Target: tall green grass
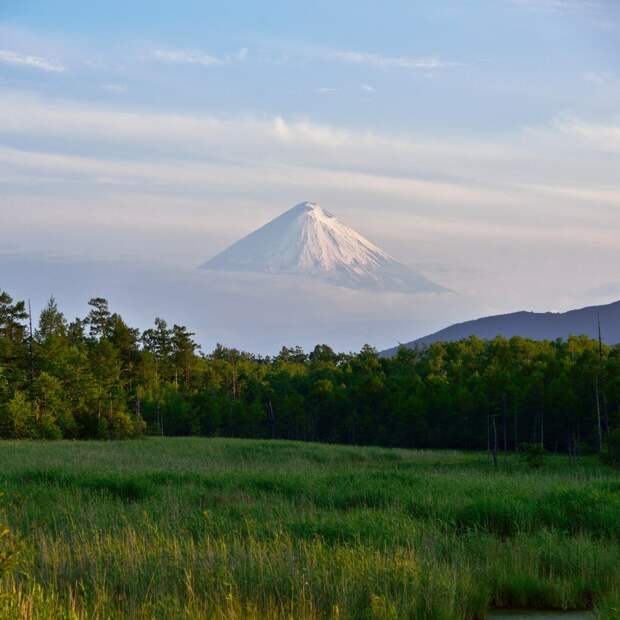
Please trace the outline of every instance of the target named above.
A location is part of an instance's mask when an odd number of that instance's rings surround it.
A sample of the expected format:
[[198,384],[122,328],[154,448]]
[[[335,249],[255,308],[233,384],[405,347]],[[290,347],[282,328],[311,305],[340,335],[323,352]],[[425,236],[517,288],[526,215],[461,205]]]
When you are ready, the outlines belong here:
[[187,438],[116,442],[0,442],[0,517],[21,540],[19,563],[1,579],[0,618],[408,618],[458,620],[483,618],[489,608],[596,609],[601,619],[614,619],[620,599],[620,478],[587,458],[575,466],[562,457],[552,457],[541,471],[530,470],[515,457],[504,458],[496,471],[485,455],[342,447],[298,443]]

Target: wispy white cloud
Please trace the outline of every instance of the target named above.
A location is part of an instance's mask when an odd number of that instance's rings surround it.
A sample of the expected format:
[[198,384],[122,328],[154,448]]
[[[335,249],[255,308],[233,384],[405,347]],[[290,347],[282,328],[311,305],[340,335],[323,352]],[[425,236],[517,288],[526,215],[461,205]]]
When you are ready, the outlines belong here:
[[370,85],[366,84],[362,84],[361,89],[366,92],[371,93],[372,93],[376,92],[376,88]]
[[617,0],[505,0],[511,5],[539,15],[554,18],[559,17],[585,20],[578,25],[583,28],[585,26],[589,28],[593,27],[597,30],[604,33],[617,33],[620,29],[620,21],[619,4]]
[[236,61],[246,61],[248,54],[248,48],[241,48],[237,53],[223,56],[217,56],[198,49],[157,49],[153,51],[152,56],[157,60],[170,63],[187,64],[201,65],[207,67],[227,64]]
[[317,89],[314,91],[318,94],[331,94],[337,92],[337,88],[327,87],[322,87]]
[[[614,175],[614,162],[600,152],[599,141],[620,147],[620,128],[592,125],[575,118],[557,119],[548,126],[493,143],[454,138],[430,139],[413,135],[393,136],[327,125],[299,119],[273,118],[233,118],[128,112],[3,93],[0,99],[0,135],[28,139],[28,151],[3,153],[6,165],[12,160],[20,171],[39,162],[48,180],[56,167],[63,171],[58,180],[66,182],[73,172],[98,184],[192,186],[198,189],[244,187],[251,193],[253,187],[322,187],[344,192],[350,188],[403,201],[410,200],[453,208],[491,209],[488,218],[523,217],[523,208],[537,209],[544,205],[560,208],[565,215],[586,205],[610,205],[620,200],[620,185]],[[39,140],[46,145],[39,158],[32,144]],[[118,152],[124,153],[125,161],[116,162]]]
[[600,2],[596,0],[509,0],[512,4],[536,10],[553,13],[579,12],[596,10],[602,8]]
[[572,115],[562,115],[553,120],[552,126],[553,130],[565,136],[579,141],[586,146],[596,150],[620,153],[620,125],[616,124],[604,124],[585,121]]
[[[519,192],[509,187],[502,189],[485,188],[466,183],[451,184],[361,172],[295,165],[278,165],[263,164],[253,167],[237,164],[215,164],[204,162],[141,162],[129,160],[111,162],[104,159],[62,155],[43,152],[36,153],[0,147],[0,161],[4,170],[20,170],[23,182],[33,185],[54,183],[75,186],[86,183],[97,194],[107,186],[116,191],[127,189],[133,192],[148,188],[156,193],[182,188],[204,195],[208,191],[222,191],[232,186],[245,192],[260,193],[277,189],[285,195],[307,196],[309,191],[314,193],[338,192],[350,187],[377,200],[388,197],[391,201],[430,202],[435,205],[450,203],[470,207],[468,212],[434,210],[428,214],[419,209],[406,215],[408,236],[414,228],[418,235],[429,234],[437,238],[462,238],[527,239],[531,241],[598,243],[611,247],[616,245],[615,228],[595,221],[588,227],[564,208],[565,221],[559,236],[556,217],[542,217],[540,206],[536,205],[536,218],[520,217],[505,219],[492,213],[497,205],[509,207],[515,211],[522,209],[524,200],[534,200],[548,188],[524,188]],[[379,230],[389,226],[385,212],[370,214],[373,229]],[[144,206],[137,204],[132,213],[123,217],[143,217]],[[86,215],[80,203],[75,209],[84,217],[91,218],[90,210]],[[574,196],[562,191],[557,197],[563,201]],[[473,206],[484,207],[483,213],[475,215]],[[400,231],[391,231],[397,237]],[[199,214],[194,222],[200,223]],[[107,218],[105,212],[98,217]],[[549,196],[555,193],[549,188]]]
[[620,81],[615,75],[609,72],[605,71],[589,71],[584,74],[583,77],[586,81],[598,84],[618,84]]
[[620,75],[607,71],[590,71],[583,74],[583,79],[589,84],[590,89],[596,92],[604,92],[606,97],[610,99],[617,100],[617,98],[620,94]]
[[352,51],[334,51],[329,53],[330,57],[336,60],[349,63],[360,64],[383,68],[388,68],[392,67],[409,69],[426,70],[434,70],[460,66],[465,63],[445,60],[437,56],[419,57],[397,56],[387,56],[375,53],[360,52]]
[[465,282],[459,274],[437,280],[454,290],[487,291],[492,281],[495,297],[519,306],[534,293],[555,303],[568,291],[584,289],[591,282],[617,280],[620,182],[617,177],[617,159],[599,151],[580,135],[584,121],[550,123],[536,133],[528,132],[478,140],[453,134],[431,137],[402,132],[397,135],[339,127],[290,117],[219,117],[116,109],[0,91],[0,172],[0,184],[14,215],[0,227],[0,241],[31,240],[35,228],[43,245],[65,234],[65,249],[88,243],[88,251],[110,255],[110,242],[135,252],[136,238],[146,254],[161,259],[161,246],[184,253],[191,244],[201,261],[214,251],[213,239],[222,246],[257,227],[297,201],[317,200],[395,255],[406,260],[442,261],[478,270]]
[[213,66],[223,64],[224,60],[218,57],[199,50],[184,50],[162,49],[153,50],[153,57],[158,60],[172,63],[189,64],[196,64],[204,66]]
[[47,72],[54,72],[59,73],[67,70],[65,66],[59,63],[42,57],[26,54],[19,53],[11,50],[0,50],[0,64],[24,67],[35,69]]
[[123,94],[127,92],[127,87],[122,84],[116,84],[105,84],[101,87],[104,91],[116,94]]

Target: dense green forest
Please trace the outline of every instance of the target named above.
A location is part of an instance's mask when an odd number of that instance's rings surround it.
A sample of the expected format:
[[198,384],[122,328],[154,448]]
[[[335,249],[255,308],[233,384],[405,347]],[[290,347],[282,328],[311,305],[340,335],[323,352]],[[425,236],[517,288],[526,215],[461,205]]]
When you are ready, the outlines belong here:
[[276,438],[403,447],[514,450],[524,442],[543,444],[547,450],[576,453],[580,450],[599,450],[607,435],[620,421],[620,346],[608,347],[585,337],[572,337],[567,341],[534,341],[518,338],[485,341],[475,338],[453,343],[439,343],[422,350],[401,350],[394,358],[383,359],[368,345],[357,354],[338,354],[325,345],[318,345],[309,354],[296,347],[283,349],[276,357],[262,357],[218,345],[210,354],[202,353],[188,328],[156,319],[153,328],[142,332],[125,324],[121,316],[110,311],[106,299],[91,299],[88,316],[68,322],[52,298],[33,325],[25,303],[0,292],[0,436],[18,438],[120,438],[151,434]]

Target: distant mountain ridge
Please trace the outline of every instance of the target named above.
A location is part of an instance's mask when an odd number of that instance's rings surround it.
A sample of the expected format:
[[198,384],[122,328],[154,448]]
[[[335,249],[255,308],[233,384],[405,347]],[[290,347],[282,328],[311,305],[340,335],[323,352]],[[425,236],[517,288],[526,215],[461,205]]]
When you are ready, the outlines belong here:
[[566,339],[571,335],[586,335],[593,338],[598,337],[597,317],[600,316],[602,336],[603,341],[608,344],[620,344],[620,300],[606,305],[592,306],[560,313],[539,313],[522,311],[508,314],[491,316],[452,325],[432,334],[381,352],[385,356],[394,355],[402,345],[407,348],[421,347],[440,341],[455,341],[474,336],[484,339],[492,339],[498,336],[510,337],[517,336],[537,340],[554,340],[558,338]]
[[355,231],[341,223],[334,215],[312,202],[303,202],[290,209],[229,247],[201,266],[204,269],[223,271],[256,272],[278,275],[294,275],[315,278],[333,285],[356,289],[413,293],[439,293],[448,291],[401,263]]

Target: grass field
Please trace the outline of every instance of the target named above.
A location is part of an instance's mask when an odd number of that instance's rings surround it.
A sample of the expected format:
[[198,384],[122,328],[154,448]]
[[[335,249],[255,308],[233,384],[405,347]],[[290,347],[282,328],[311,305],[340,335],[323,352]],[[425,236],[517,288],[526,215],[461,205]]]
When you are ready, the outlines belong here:
[[386,618],[481,619],[491,607],[578,609],[595,608],[600,619],[620,618],[620,476],[591,459],[572,466],[565,457],[550,457],[542,470],[530,470],[515,457],[502,460],[496,472],[485,455],[450,452],[423,452],[244,440],[154,438],[128,442],[0,442],[1,519],[18,539],[0,538],[0,557],[16,547],[19,562],[5,574],[0,595],[0,618]]

